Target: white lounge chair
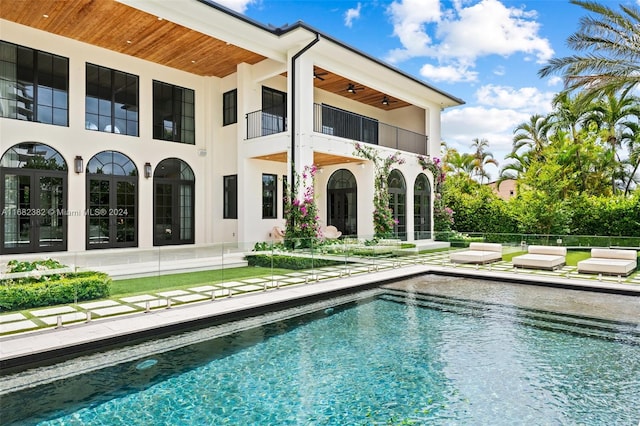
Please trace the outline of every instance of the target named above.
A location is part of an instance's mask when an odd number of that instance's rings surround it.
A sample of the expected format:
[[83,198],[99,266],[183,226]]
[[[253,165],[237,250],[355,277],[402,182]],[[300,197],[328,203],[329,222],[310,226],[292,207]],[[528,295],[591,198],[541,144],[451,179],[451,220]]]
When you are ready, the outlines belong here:
[[532,245],[528,247],[528,254],[513,257],[512,262],[514,267],[517,267],[533,269],[545,269],[554,270],[565,265],[567,249],[564,247]]
[[638,254],[636,250],[608,249],[597,249],[595,248],[591,250],[591,258],[578,262],[577,267],[579,273],[586,273],[627,276],[635,270],[637,266],[637,260]]
[[471,242],[467,251],[455,252],[450,255],[451,262],[458,263],[466,263],[483,264],[498,261],[502,259],[502,248],[501,244],[493,243],[475,243]]

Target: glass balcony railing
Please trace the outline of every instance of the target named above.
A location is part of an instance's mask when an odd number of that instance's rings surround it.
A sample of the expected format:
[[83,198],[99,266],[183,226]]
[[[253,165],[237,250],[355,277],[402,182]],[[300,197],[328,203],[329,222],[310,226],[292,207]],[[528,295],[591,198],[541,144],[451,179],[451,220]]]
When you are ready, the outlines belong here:
[[428,136],[380,122],[374,119],[326,105],[314,104],[314,131],[321,133],[353,140],[428,156]]

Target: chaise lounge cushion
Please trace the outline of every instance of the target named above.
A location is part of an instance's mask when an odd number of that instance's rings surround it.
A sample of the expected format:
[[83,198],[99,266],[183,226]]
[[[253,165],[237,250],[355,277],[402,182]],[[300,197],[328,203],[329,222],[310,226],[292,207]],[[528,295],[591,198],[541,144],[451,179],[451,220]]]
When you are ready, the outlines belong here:
[[566,262],[566,253],[567,251],[565,247],[543,246],[531,245],[528,249],[528,253],[524,255],[516,256],[512,259],[513,266],[518,267],[536,269],[548,269],[553,270],[564,265]]
[[502,259],[502,248],[501,244],[493,243],[470,243],[468,250],[465,251],[452,253],[450,257],[451,262],[458,263],[478,263],[482,264],[497,261]]
[[637,268],[637,251],[633,250],[609,249],[592,249],[590,259],[579,261],[577,265],[579,273],[596,273],[608,275],[616,275],[627,276]]

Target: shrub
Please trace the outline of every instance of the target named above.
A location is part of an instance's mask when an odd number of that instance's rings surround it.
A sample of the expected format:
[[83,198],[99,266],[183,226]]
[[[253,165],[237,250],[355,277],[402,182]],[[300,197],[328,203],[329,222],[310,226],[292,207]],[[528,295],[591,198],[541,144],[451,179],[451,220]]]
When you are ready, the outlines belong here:
[[343,262],[324,259],[313,258],[282,255],[267,255],[258,254],[254,255],[247,255],[246,257],[249,266],[254,266],[279,268],[296,270],[322,267],[342,264]]
[[107,274],[98,272],[82,272],[67,275],[61,278],[44,281],[17,284],[7,280],[0,285],[0,310],[16,310],[71,303],[108,297],[110,290],[111,279]]

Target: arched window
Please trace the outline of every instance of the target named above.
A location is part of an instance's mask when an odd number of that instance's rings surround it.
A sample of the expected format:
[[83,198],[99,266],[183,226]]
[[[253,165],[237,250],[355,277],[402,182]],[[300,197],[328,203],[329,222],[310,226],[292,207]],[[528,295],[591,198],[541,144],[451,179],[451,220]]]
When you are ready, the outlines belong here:
[[333,225],[344,235],[357,235],[357,186],[355,177],[349,170],[341,169],[334,172],[329,179],[327,186],[327,225]]
[[190,166],[185,162],[176,158],[169,158],[161,161],[156,167],[154,174],[154,245],[173,245],[194,243],[194,236],[195,176]]
[[432,213],[431,204],[431,187],[428,179],[425,174],[420,173],[416,178],[414,185],[414,235],[416,240],[425,239],[431,239],[431,217]]
[[137,246],[138,237],[137,220],[137,200],[138,172],[137,168],[131,159],[122,153],[114,151],[104,151],[97,154],[89,160],[86,168],[87,190],[87,249],[103,248],[132,247]]
[[33,142],[25,142],[11,147],[5,152],[0,160],[0,191],[3,195],[0,201],[0,207],[3,214],[0,224],[0,234],[2,238],[0,253],[22,253],[67,250],[67,183],[68,167],[62,155],[55,149],[45,144]]
[[396,225],[394,227],[394,236],[406,241],[406,187],[405,180],[402,174],[399,170],[395,169],[389,175],[388,179],[389,201],[389,207],[391,208],[393,217],[396,221]]

